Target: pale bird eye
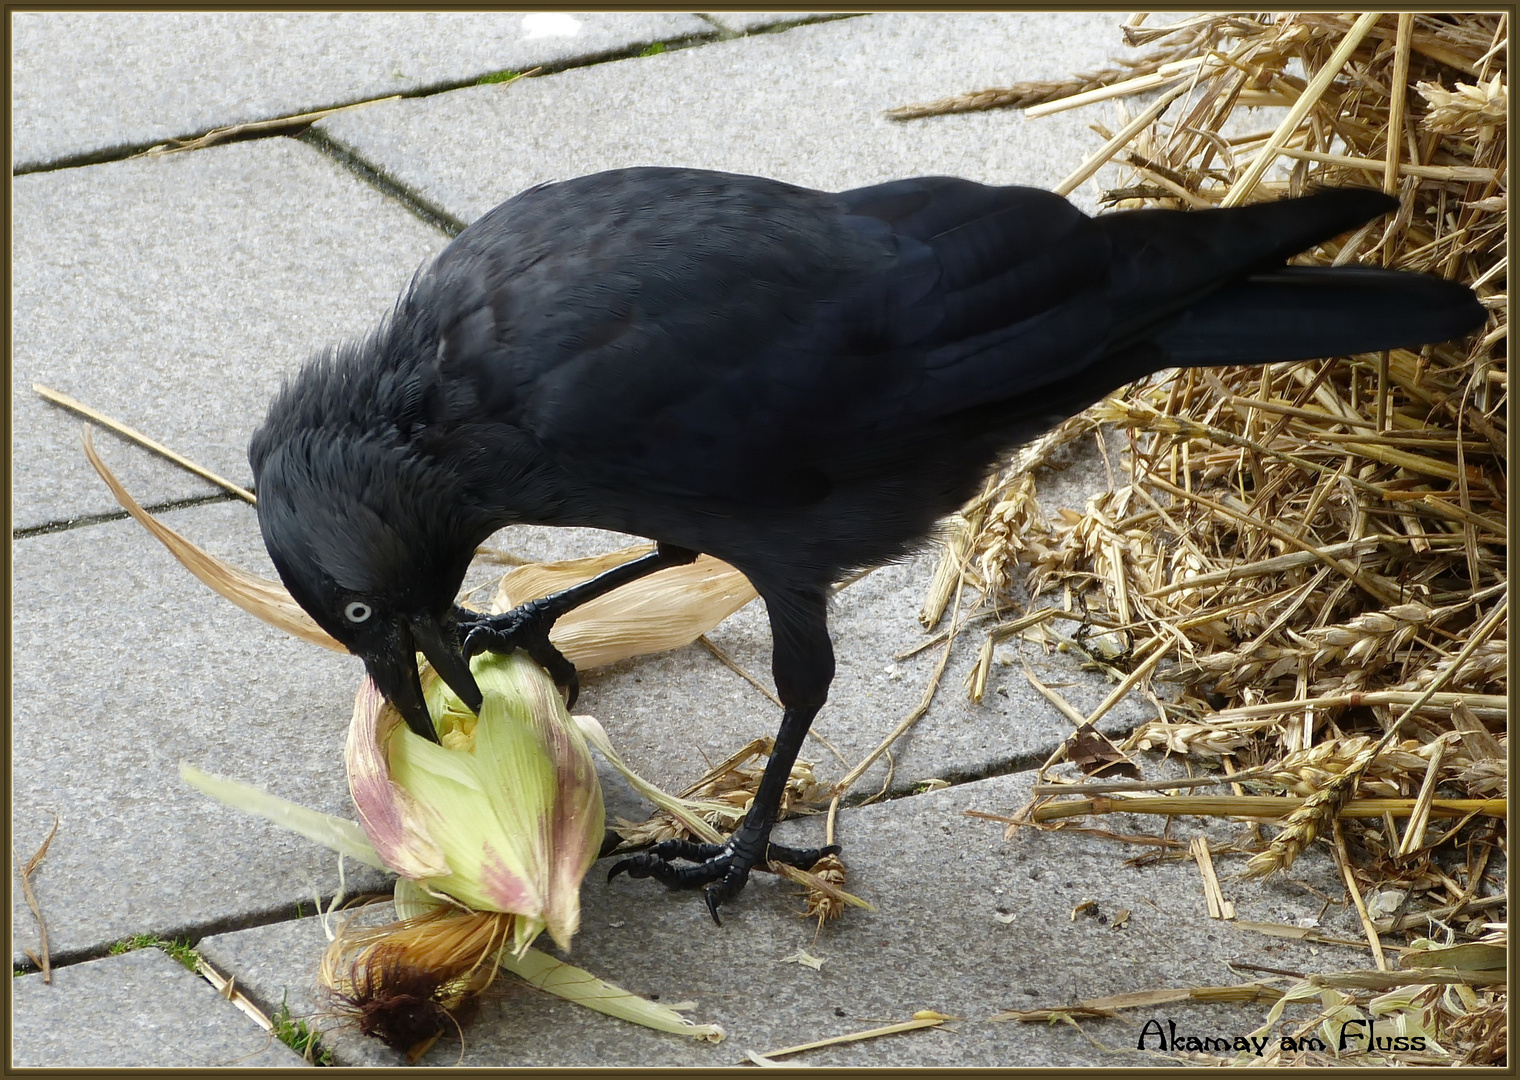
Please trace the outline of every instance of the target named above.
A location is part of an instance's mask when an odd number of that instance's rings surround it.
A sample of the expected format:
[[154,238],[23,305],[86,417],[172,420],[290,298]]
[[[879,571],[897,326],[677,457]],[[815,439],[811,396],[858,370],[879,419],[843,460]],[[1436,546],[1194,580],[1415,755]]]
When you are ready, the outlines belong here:
[[369,619],[373,610],[366,604],[356,601],[347,605],[344,612],[347,619],[354,623],[362,623]]

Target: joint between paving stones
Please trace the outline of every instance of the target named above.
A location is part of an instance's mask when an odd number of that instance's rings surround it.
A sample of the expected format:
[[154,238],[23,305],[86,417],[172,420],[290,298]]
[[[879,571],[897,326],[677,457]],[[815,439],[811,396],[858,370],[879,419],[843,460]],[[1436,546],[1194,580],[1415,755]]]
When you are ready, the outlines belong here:
[[[935,776],[931,780],[941,780],[951,788],[984,780],[1036,770],[1044,764],[1053,750],[1054,746],[1038,749],[992,763],[982,769],[970,770],[950,770]],[[893,802],[944,789],[939,787],[926,788],[927,780],[904,781],[890,786],[884,794],[857,792],[845,796],[841,803],[842,808],[858,808],[869,801],[872,805]],[[1108,733],[1115,738],[1121,738],[1129,733],[1125,732]]]
[[[130,516],[125,510],[121,510],[52,521],[13,530],[12,537],[14,541],[123,520]],[[145,511],[155,515],[182,509],[193,508],[239,500],[237,496],[227,493],[216,493],[170,501],[145,507]]]
[[427,200],[392,177],[377,165],[369,161],[322,131],[309,128],[296,138],[321,153],[385,196],[399,203],[414,216],[452,238],[461,233],[467,224],[443,209]]
[[[234,128],[252,124],[264,125],[259,130],[242,133],[230,133],[213,144],[218,146],[233,142],[290,136],[299,138],[318,121],[298,119],[306,115],[381,101],[391,97],[423,98],[480,85],[483,77],[426,84],[379,98],[369,98],[311,106],[296,114],[261,118],[226,126]],[[131,159],[158,147],[176,143],[191,143],[221,129],[209,128],[145,142],[105,147],[47,161],[27,163],[12,169],[13,177],[70,169]],[[681,49],[720,40],[716,28],[713,34],[691,35],[575,57],[538,66],[534,72],[544,75],[626,59],[636,58],[655,45],[663,46],[662,51]],[[282,120],[290,121],[283,126],[278,126]]]
[[[197,951],[205,938],[315,917],[330,909],[334,897],[327,895],[297,904],[286,904],[204,922],[163,928],[150,928],[102,943],[49,953],[48,962],[54,970],[118,955],[112,952],[113,948],[136,937],[150,937],[159,941],[186,943],[191,951]],[[13,957],[13,972],[20,971],[30,974],[38,970],[29,962],[16,961]],[[351,902],[356,896],[345,896]]]
[[698,12],[691,13],[715,28],[715,41],[728,41],[747,36],[747,31],[734,30],[724,26],[706,13]]
[[[643,56],[658,45],[661,52],[676,51],[722,41],[784,32],[798,27],[858,17],[864,13],[844,12],[784,21],[745,31],[730,30],[704,13],[692,13],[714,27],[712,32],[671,38],[543,64],[533,68],[536,77]],[[47,161],[27,163],[12,169],[14,177],[128,160],[170,143],[191,143],[219,129],[213,128],[146,142],[101,148]],[[306,140],[317,121],[297,119],[308,114],[385,100],[376,98],[314,106],[290,117],[271,117],[242,122],[246,124],[277,125],[283,120],[290,120],[284,127],[268,126],[245,133],[230,133],[212,145],[268,138],[293,137]],[[480,85],[483,77],[428,84],[386,96],[419,99]],[[454,227],[454,219],[414,195],[402,199],[414,213],[453,236],[464,227]],[[405,191],[377,184],[391,196]],[[369,181],[366,171],[354,170]],[[318,148],[334,145],[328,140]]]
[[692,12],[695,16],[711,23],[721,31],[718,40],[725,41],[782,33],[801,27],[858,18],[871,12],[862,11],[858,12],[838,12],[804,15],[792,20],[781,20],[745,30],[733,30],[720,23],[707,13],[701,12]]

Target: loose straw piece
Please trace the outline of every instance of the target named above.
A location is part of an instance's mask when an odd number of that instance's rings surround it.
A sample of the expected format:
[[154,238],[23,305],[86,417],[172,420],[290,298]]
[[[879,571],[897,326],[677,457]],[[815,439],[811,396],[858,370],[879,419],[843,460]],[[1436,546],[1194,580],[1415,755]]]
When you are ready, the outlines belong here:
[[1138,683],[1149,675],[1174,646],[1173,642],[1161,638],[1150,654],[1142,661],[1118,684],[1086,719],[1086,723],[1094,724],[1120,701]]
[[19,867],[24,898],[38,925],[39,935],[39,954],[27,953],[34,959],[42,973],[44,984],[51,984],[50,953],[48,935],[45,922],[31,884],[31,877],[43,859],[59,827],[59,819],[55,813],[51,830],[37,850],[24,865]]
[[1448,733],[1436,739],[1421,787],[1417,795],[1415,807],[1408,820],[1397,854],[1401,858],[1411,855],[1423,845],[1425,832],[1429,821],[1429,809],[1434,798],[1441,764],[1454,733]]
[[[1404,141],[1403,132],[1413,20],[1413,12],[1402,12],[1398,17],[1387,134],[1383,186],[1385,194],[1393,195],[1398,188],[1399,166]],[[1378,355],[1376,398],[1376,422],[1379,433],[1388,431],[1390,355],[1388,350],[1382,350]],[[1383,263],[1390,267],[1395,256],[1393,245],[1384,248]]]
[[1132,1008],[1149,1008],[1181,1001],[1192,1001],[1218,1003],[1245,1003],[1276,1000],[1283,996],[1280,990],[1258,983],[1247,983],[1242,985],[1169,988],[1133,992],[1082,1001],[1074,1004],[1031,1010],[1006,1010],[987,1018],[992,1021],[1047,1022],[1059,1014],[1113,1015],[1116,1010]]
[[951,613],[951,626],[939,659],[927,683],[919,704],[882,740],[880,744],[833,786],[832,794],[837,797],[847,792],[882,755],[887,753],[894,742],[927,714],[947,666],[960,628],[959,614],[965,574],[962,569],[954,595],[954,607]]
[[1284,529],[1256,517],[1173,485],[1153,474],[1147,482],[1176,497],[1190,500],[1215,512],[1255,527],[1300,550],[1315,553],[1319,559],[1359,585],[1372,595],[1388,604],[1394,604],[1403,601],[1399,587],[1374,575],[1362,572],[1353,565],[1341,559],[1325,555],[1323,551]]
[[1221,208],[1241,205],[1257,186],[1265,172],[1286,145],[1304,119],[1339,74],[1347,61],[1382,14],[1375,11],[1360,15],[1338,47],[1291,108],[1288,114],[1220,203]]
[[1198,866],[1202,880],[1209,917],[1214,919],[1233,920],[1236,913],[1233,903],[1224,897],[1212,859],[1207,838],[1199,835],[1193,839],[1190,846],[1190,853]]
[[1444,693],[1428,694],[1418,691],[1357,691],[1348,693],[1278,702],[1267,702],[1221,710],[1209,717],[1211,725],[1229,727],[1232,723],[1303,710],[1384,705],[1423,708],[1449,709],[1459,705],[1475,710],[1481,716],[1484,712],[1502,715],[1509,702],[1504,695],[1483,695],[1468,693]]
[[338,113],[401,100],[402,95],[392,95],[387,97],[369,100],[317,111],[215,128],[196,138],[188,140],[173,140],[150,148],[135,157],[155,156],[206,148],[236,137],[241,137],[269,131],[278,131],[301,125],[309,125]]
[[1067,196],[1101,168],[1121,148],[1126,145],[1143,129],[1160,116],[1171,103],[1190,89],[1193,84],[1191,80],[1186,80],[1163,95],[1154,103],[1118,132],[1074,172],[1053,189],[1057,195]]
[[1029,666],[1025,663],[1024,670],[1027,681],[1060,712],[1075,725],[1079,727],[1086,722],[1086,718],[1060,694],[1037,677]]
[[1208,57],[1198,56],[1164,64],[1154,72],[1025,109],[1025,115],[1031,119],[1113,98],[1152,90],[1178,79],[1191,77],[1194,69],[1204,62]]
[[1476,182],[1485,182],[1497,179],[1499,170],[1485,167],[1426,165],[1396,162],[1392,165],[1386,160],[1329,153],[1292,147],[1282,147],[1277,150],[1278,155],[1385,174],[1385,186],[1390,175],[1396,184],[1398,177],[1413,176],[1425,179]]
[[273,1024],[269,1018],[240,991],[236,989],[234,979],[223,975],[197,954],[196,972],[210,983],[220,996],[231,1003],[251,1019],[264,1031],[273,1031]]
[[1388,971],[1387,964],[1380,938],[1363,900],[1351,866],[1340,821],[1337,817],[1331,821],[1335,859],[1346,887],[1356,909],[1379,971]]
[[1403,129],[1411,48],[1413,12],[1403,12],[1398,15],[1393,73],[1390,87],[1391,93],[1383,191],[1391,196],[1396,191],[1403,137]]
[[253,493],[197,464],[147,436],[117,421],[69,396],[38,383],[32,383],[32,389],[45,399],[83,415],[158,454],[177,465],[221,487],[251,504],[255,503],[256,499]]
[[751,1056],[752,1062],[756,1056],[767,1063],[772,1059],[819,1048],[937,1026],[956,1017],[923,1009],[915,1014],[912,1020],[830,1038]]
[[[1305,798],[1270,796],[1140,796],[1129,798],[1098,797],[1047,803],[1031,811],[1028,818],[1035,823],[1094,814],[1117,813],[1157,814],[1167,816],[1220,816],[1273,819],[1287,816],[1307,803]],[[1490,799],[1432,799],[1429,812],[1434,816],[1459,817],[1475,814],[1503,818],[1507,809],[1507,798]],[[1387,813],[1406,817],[1416,809],[1416,799],[1368,798],[1346,800],[1338,816],[1349,818],[1377,818]]]

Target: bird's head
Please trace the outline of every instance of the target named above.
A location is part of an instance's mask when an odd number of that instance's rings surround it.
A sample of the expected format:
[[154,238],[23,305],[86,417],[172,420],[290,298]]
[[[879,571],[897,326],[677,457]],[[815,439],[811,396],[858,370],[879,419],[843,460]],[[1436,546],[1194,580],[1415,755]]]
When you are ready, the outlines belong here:
[[465,704],[478,711],[482,698],[460,645],[454,602],[476,544],[473,532],[459,518],[457,493],[449,491],[447,475],[407,447],[375,437],[307,430],[274,445],[256,445],[254,457],[260,527],[269,554],[287,590],[321,627],[363,660],[372,679],[418,735],[438,741],[421,690],[416,655],[420,651]]

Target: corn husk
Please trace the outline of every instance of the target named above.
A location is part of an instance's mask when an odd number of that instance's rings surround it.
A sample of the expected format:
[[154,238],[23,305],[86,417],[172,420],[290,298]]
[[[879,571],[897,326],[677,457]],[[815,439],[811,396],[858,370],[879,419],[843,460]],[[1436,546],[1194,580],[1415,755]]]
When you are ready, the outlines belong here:
[[[706,555],[691,563],[658,571],[574,609],[558,619],[550,633],[550,640],[579,669],[595,668],[637,656],[685,646],[711,630],[757,595],[740,571]],[[215,592],[264,621],[296,637],[336,651],[345,650],[303,611],[280,582],[253,574],[216,557],[156,519],[131,496],[95,451],[88,427],[82,437],[86,456],[125,510],[161,542],[180,563]],[[518,567],[504,576],[487,611],[499,612],[581,582],[650,550],[645,544],[594,557]]]
[[[552,641],[577,667],[596,668],[634,656],[677,648],[688,644],[751,601],[758,595],[743,574],[721,561],[703,554],[690,564],[669,568],[635,581],[577,607],[557,621],[550,635]],[[504,612],[528,601],[575,585],[652,550],[641,545],[580,559],[526,565],[507,572],[499,584],[489,609]]]
[[[444,736],[459,735],[462,717],[473,719],[469,740],[444,748],[415,736],[367,679],[357,695],[346,756],[362,826],[294,804],[247,784],[212,776],[182,762],[182,779],[229,805],[265,818],[370,866],[398,872],[395,899],[399,920],[384,926],[356,927],[347,919],[324,954],[320,974],[338,1013],[416,1062],[442,1035],[461,1026],[473,1003],[503,968],[545,991],[630,1022],[711,1041],[723,1039],[721,1027],[698,1024],[529,946],[542,929],[565,948],[578,923],[580,881],[598,853],[603,829],[600,791],[582,730],[594,720],[569,717],[550,678],[526,657],[477,657],[473,670],[487,700],[475,719],[430,671],[424,671],[425,694]],[[506,764],[506,769],[472,768],[466,758]]]
[[352,1019],[363,1034],[381,1039],[416,1063],[440,1036],[459,1026],[473,1004],[503,969],[544,991],[599,1012],[660,1031],[717,1042],[725,1038],[721,1026],[695,1023],[670,1008],[630,993],[582,969],[529,947],[520,951],[513,946],[511,921],[501,913],[466,911],[404,877],[398,880],[393,903],[398,920],[385,925],[356,927],[352,916],[343,922],[323,956],[319,976],[338,1008]]
[[424,693],[445,744],[434,743],[412,732],[368,679],[358,692],[345,755],[351,794],[367,836],[390,868],[428,889],[448,895],[470,910],[513,913],[513,947],[519,955],[544,928],[562,949],[568,949],[579,924],[579,890],[582,879],[599,852],[605,831],[602,797],[590,750],[549,676],[527,656],[516,652],[504,656],[481,655],[470,664],[484,698],[478,718],[464,707],[441,680],[429,677]]

